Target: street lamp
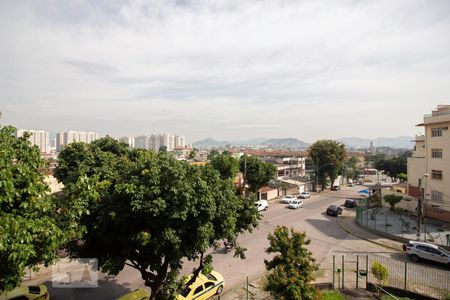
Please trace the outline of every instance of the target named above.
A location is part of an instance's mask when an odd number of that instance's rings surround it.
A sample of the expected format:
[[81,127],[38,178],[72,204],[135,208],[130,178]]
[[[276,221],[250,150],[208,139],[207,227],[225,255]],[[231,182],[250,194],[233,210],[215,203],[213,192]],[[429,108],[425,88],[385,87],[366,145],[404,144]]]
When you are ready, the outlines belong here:
[[[418,179],[418,183],[419,193],[417,209],[417,232],[416,237],[417,235],[417,240],[420,240],[421,225],[421,221],[422,215],[424,209],[422,201],[422,192],[421,188],[423,179],[425,177],[426,179],[429,175],[428,173],[424,173],[421,178]],[[425,192],[424,194],[424,205],[425,203]]]

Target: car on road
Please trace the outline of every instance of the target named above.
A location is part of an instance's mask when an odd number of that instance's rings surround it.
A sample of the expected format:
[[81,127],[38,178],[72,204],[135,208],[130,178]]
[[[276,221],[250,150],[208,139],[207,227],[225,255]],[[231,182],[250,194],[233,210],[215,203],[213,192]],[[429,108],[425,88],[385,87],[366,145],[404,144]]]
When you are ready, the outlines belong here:
[[327,208],[326,213],[327,215],[336,216],[340,215],[341,213],[342,215],[342,208],[335,205],[331,205]]
[[141,288],[140,288],[124,295],[117,299],[118,300],[149,300],[151,295],[151,293],[145,289]]
[[288,204],[292,201],[296,199],[297,198],[293,195],[287,195],[283,197],[280,201],[282,203],[286,203]]
[[450,252],[443,248],[437,245],[429,243],[423,242],[413,241],[409,241],[408,244],[404,244],[403,249],[408,255],[411,260],[415,262],[419,261],[421,259],[432,261],[445,264],[450,268]]
[[15,299],[22,300],[47,300],[51,298],[45,285],[40,285],[38,286],[26,286],[18,287],[8,292],[0,292],[0,300],[11,300]]
[[302,207],[303,203],[303,201],[299,200],[294,200],[292,201],[287,206],[287,208],[293,209],[297,209]]
[[354,199],[346,199],[345,203],[344,204],[345,207],[349,208],[353,208],[357,206],[358,204],[358,202]]
[[311,197],[311,194],[308,192],[301,192],[298,196],[299,199],[306,199]]
[[[194,282],[188,286],[184,286],[178,291],[177,300],[205,300],[210,298],[215,295],[219,295],[223,290],[225,285],[223,276],[219,273],[215,271],[211,271],[209,274],[205,275],[200,273]],[[187,284],[192,277],[192,276],[191,274],[186,280]]]
[[336,185],[332,187],[331,190],[336,191],[340,190],[340,186],[338,185]]
[[268,207],[268,201],[266,200],[260,200],[255,202],[255,205],[258,211],[263,211],[263,210],[265,211]]

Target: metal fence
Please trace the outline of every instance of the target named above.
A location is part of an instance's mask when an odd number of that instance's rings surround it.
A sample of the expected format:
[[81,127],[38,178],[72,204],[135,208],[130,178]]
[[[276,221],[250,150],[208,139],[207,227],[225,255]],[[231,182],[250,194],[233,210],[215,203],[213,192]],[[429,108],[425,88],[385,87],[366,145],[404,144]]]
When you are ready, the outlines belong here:
[[450,271],[443,268],[430,267],[420,264],[413,263],[408,261],[403,261],[384,256],[369,254],[364,255],[356,254],[348,254],[344,255],[337,255],[333,256],[333,286],[338,289],[345,288],[367,288],[367,283],[380,284],[371,271],[372,265],[376,261],[385,266],[388,271],[388,277],[384,285],[402,290],[413,292],[419,294],[441,299],[450,292]]

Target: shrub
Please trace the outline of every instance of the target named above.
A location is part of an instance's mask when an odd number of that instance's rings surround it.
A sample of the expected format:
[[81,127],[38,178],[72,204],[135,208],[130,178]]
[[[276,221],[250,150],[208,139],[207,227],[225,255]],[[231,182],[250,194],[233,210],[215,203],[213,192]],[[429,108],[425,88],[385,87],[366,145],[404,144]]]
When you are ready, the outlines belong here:
[[387,269],[386,266],[385,266],[377,261],[374,261],[371,270],[374,276],[378,281],[379,285],[381,285],[385,284],[388,278],[389,274]]

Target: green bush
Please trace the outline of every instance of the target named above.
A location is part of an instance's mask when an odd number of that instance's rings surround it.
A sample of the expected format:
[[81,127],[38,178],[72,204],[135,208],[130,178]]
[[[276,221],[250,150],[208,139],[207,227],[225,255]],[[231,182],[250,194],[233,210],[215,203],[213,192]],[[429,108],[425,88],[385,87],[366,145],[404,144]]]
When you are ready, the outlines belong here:
[[371,270],[374,276],[378,281],[379,284],[381,285],[385,284],[388,278],[389,274],[387,269],[386,266],[385,266],[377,261],[374,261]]

